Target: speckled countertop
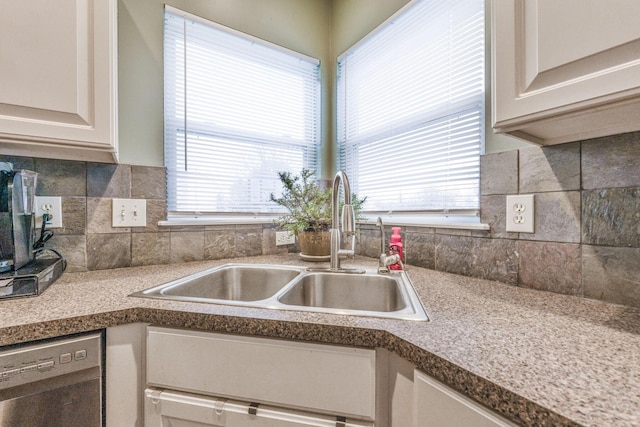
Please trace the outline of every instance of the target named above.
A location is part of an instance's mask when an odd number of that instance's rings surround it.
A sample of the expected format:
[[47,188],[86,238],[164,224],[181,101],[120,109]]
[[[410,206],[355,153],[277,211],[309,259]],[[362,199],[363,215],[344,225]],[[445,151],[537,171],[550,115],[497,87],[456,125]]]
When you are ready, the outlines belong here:
[[[383,347],[405,358],[427,373],[523,425],[640,426],[640,310],[614,305],[514,287],[495,282],[464,277],[410,266],[408,273],[432,321],[420,322],[207,304],[132,298],[128,294],[213,266],[229,262],[303,265],[295,255],[270,256],[65,274],[39,297],[0,301],[0,346],[134,322],[144,322],[225,332],[371,347]],[[356,264],[375,271],[376,260],[358,258],[343,265]]]

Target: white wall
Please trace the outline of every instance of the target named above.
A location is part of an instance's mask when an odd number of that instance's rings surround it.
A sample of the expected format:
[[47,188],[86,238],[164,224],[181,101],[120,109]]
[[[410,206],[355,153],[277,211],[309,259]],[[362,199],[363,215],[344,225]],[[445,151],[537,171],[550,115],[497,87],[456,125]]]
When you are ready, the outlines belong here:
[[332,55],[334,59],[382,23],[408,3],[411,0],[333,0],[332,3]]

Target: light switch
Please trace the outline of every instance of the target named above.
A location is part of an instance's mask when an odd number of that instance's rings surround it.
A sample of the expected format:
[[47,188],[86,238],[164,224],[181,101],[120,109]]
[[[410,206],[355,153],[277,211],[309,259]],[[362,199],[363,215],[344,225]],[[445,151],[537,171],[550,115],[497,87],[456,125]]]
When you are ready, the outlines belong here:
[[112,227],[146,227],[146,199],[112,199]]

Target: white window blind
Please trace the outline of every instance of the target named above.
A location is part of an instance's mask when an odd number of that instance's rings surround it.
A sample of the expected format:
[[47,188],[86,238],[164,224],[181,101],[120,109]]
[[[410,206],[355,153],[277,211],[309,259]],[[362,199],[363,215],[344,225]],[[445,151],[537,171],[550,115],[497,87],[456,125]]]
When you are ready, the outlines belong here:
[[479,157],[484,144],[484,0],[422,0],[413,2],[338,58],[338,72],[337,127],[339,164],[348,174],[357,194],[367,197],[367,211],[441,211],[474,210],[479,208]]
[[167,168],[167,200],[169,213],[265,213],[277,211],[279,207],[268,200],[270,193],[281,191],[277,171],[299,171],[303,168],[318,170],[318,153],[320,129],[320,90],[319,61],[188,14],[167,6],[165,10],[164,47],[165,97],[164,101],[165,117],[165,164]]

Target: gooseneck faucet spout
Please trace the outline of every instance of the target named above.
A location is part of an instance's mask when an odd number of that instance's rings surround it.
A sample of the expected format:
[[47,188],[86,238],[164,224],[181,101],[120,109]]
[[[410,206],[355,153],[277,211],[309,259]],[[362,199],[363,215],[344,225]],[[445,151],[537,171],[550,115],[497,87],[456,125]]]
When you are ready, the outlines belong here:
[[[354,211],[351,202],[351,192],[348,178],[344,172],[338,171],[333,180],[332,199],[332,224],[330,232],[330,270],[335,271],[340,270],[340,256],[354,256],[355,252],[354,247],[355,217]],[[344,190],[344,204],[342,210],[341,225],[338,225],[340,208],[339,201],[339,191],[340,183],[342,183]],[[348,237],[352,237],[352,245],[351,249],[341,249],[341,236],[343,232]]]

